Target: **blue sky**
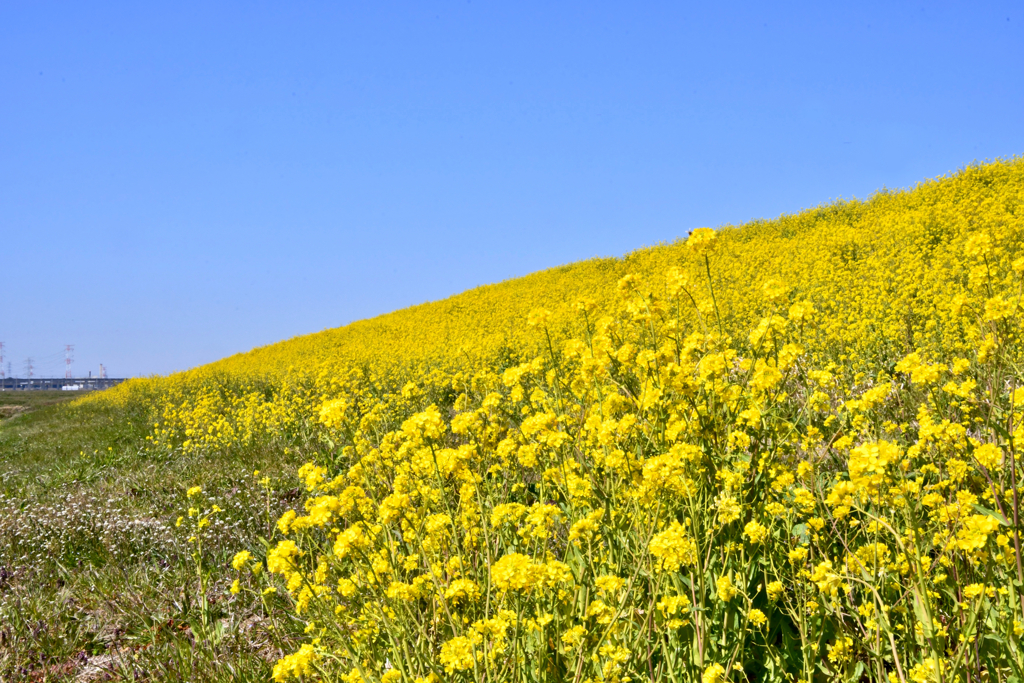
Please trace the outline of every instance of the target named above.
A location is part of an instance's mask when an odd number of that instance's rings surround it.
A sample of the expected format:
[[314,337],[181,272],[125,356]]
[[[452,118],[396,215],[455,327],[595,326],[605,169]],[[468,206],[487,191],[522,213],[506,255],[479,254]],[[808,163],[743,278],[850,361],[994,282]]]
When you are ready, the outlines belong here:
[[171,372],[235,353],[583,258],[616,255],[684,235],[693,228],[768,218],[844,197],[866,197],[882,187],[906,187],[978,160],[1024,153],[1024,13],[1015,2],[820,3],[461,2],[2,3],[0,13],[0,335],[16,375],[32,355],[39,375],[63,375],[63,345],[74,342],[79,376],[105,363],[113,377]]

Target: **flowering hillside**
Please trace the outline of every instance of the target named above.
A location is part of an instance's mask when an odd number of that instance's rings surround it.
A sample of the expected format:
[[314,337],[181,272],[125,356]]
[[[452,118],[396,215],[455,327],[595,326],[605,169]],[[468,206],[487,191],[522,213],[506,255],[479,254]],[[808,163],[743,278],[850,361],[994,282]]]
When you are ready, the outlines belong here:
[[[167,378],[136,380],[85,400],[152,405],[148,452],[169,456],[274,448],[300,453],[302,500],[278,519],[274,538],[238,549],[231,592],[264,598],[274,592],[289,596],[288,609],[306,624],[306,642],[276,663],[274,679],[377,681],[817,681],[1007,681],[1024,679],[1024,593],[1016,448],[1024,442],[1024,403],[1021,296],[1024,273],[1024,160],[974,166],[918,187],[717,231],[698,229],[687,240],[610,259],[578,263],[257,350]],[[198,549],[218,507],[197,482],[182,520]]]

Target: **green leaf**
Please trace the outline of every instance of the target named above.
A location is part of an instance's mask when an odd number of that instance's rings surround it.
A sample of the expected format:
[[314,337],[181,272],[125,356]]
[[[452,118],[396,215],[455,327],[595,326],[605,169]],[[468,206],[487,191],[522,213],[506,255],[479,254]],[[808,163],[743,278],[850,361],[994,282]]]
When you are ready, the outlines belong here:
[[1002,526],[1009,527],[1011,526],[1010,522],[1000,513],[977,504],[971,506],[978,512],[989,516],[997,520]]
[[991,632],[981,635],[982,642],[991,641],[997,646],[997,651],[1000,651],[1008,647],[1008,640],[1002,634]]

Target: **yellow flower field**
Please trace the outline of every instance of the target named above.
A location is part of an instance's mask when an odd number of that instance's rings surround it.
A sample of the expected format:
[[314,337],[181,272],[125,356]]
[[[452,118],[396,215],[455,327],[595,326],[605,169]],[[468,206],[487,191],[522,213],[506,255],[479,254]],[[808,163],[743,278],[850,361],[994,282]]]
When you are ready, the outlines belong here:
[[[973,166],[917,187],[737,227],[697,230],[685,240],[612,258],[581,262],[260,349],[171,377],[136,380],[82,400],[153,405],[147,450],[167,455],[242,451],[256,444],[297,451],[307,463],[296,473],[303,499],[276,522],[276,537],[237,550],[231,593],[287,593],[293,615],[306,623],[307,641],[275,664],[274,679],[410,682],[845,681],[1024,681],[1024,574],[1016,447],[1024,443],[1024,311],[1024,159]],[[210,512],[199,508],[199,489],[187,495],[197,547]]]

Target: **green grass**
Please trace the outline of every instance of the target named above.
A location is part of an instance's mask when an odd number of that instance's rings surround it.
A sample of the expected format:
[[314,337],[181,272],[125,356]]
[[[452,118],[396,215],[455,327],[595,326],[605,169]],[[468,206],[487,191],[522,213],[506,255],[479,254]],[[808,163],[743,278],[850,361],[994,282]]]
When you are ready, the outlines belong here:
[[68,401],[81,395],[76,392],[56,390],[22,391],[8,390],[10,391],[0,391],[0,421],[10,419],[38,409]]
[[[117,680],[267,680],[273,662],[298,634],[285,622],[271,630],[262,602],[230,594],[230,557],[243,547],[262,557],[263,549],[251,547],[252,539],[269,536],[267,508],[272,518],[295,500],[293,460],[272,446],[190,458],[174,452],[155,456],[143,448],[149,416],[136,410],[68,403],[68,392],[0,392],[0,408],[12,408],[0,423],[0,681]],[[173,523],[186,510],[185,489],[200,483],[210,501],[223,508],[205,538],[201,563],[208,577],[202,597],[196,563],[185,533]],[[251,475],[257,467],[272,477],[269,495]]]

